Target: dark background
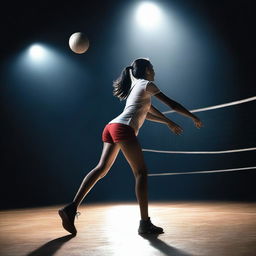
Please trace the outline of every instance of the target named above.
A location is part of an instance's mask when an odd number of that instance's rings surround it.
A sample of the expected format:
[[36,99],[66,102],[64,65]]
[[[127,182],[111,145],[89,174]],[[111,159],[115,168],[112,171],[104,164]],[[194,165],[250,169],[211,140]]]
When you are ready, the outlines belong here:
[[[1,209],[66,203],[72,199],[83,177],[99,160],[102,147],[101,134],[104,125],[122,111],[123,103],[112,97],[112,82],[120,73],[139,54],[123,56],[121,61],[117,54],[124,51],[122,38],[118,38],[113,32],[120,22],[120,14],[128,5],[128,1],[86,1],[66,2],[35,1],[30,3],[22,2],[8,2],[2,10],[1,21],[2,30],[1,51],[1,175]],[[209,34],[221,41],[229,57],[222,58],[221,53],[209,55],[209,61],[214,63],[206,74],[202,72],[203,81],[200,76],[177,87],[165,87],[169,82],[158,60],[154,62],[161,90],[190,109],[215,105],[255,96],[255,31],[252,1],[157,1],[167,5],[171,2],[184,16],[188,15],[195,24],[210,27]],[[198,113],[205,126],[202,130],[195,130],[190,120],[175,114],[167,115],[181,125],[185,131],[183,137],[176,137],[163,125],[146,121],[139,134],[142,147],[164,150],[220,150],[255,147],[255,101],[232,107]],[[150,200],[229,200],[252,201],[256,199],[255,170],[238,172],[154,177],[149,177],[149,192]],[[144,153],[150,173],[224,169],[255,166],[255,151],[218,155],[177,155]],[[32,78],[15,64],[20,53],[34,42],[41,42],[50,45],[71,62],[66,66],[67,72],[62,70],[56,75],[54,85],[59,80],[70,89],[61,93],[56,90],[52,92],[26,87],[26,84],[43,85],[45,81],[51,84],[47,79],[47,73],[42,79],[34,74]],[[133,175],[121,152],[110,173],[100,181],[87,197],[85,202],[135,200]],[[90,41],[90,48],[84,55],[76,55],[70,51],[67,44],[69,36],[76,31],[86,32]],[[162,112],[169,109],[154,99],[153,101]],[[189,67],[183,70],[185,78],[189,73]],[[160,49],[151,48],[152,56]],[[170,70],[170,77],[176,75]]]

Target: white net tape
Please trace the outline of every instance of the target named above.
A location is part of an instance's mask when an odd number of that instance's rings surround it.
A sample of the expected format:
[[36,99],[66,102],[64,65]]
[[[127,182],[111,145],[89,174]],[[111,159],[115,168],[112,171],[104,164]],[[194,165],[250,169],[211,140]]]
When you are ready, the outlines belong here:
[[[197,112],[201,112],[211,110],[227,107],[240,104],[252,101],[255,101],[256,100],[256,96],[255,96],[241,100],[231,102],[223,104],[213,106],[202,108],[191,110],[189,111],[193,113]],[[172,110],[168,111],[163,112],[163,114],[172,113],[176,112]]]
[[249,151],[255,151],[256,149],[256,147],[254,147],[250,148],[236,149],[231,150],[213,151],[166,151],[162,150],[146,149],[142,149],[143,151],[148,152],[160,153],[171,154],[218,154],[233,153]]
[[181,172],[174,172],[156,173],[148,174],[148,176],[164,176],[175,175],[179,175],[196,174],[204,174],[224,172],[229,172],[242,171],[256,169],[256,166],[252,167],[245,167],[241,168],[225,169],[216,170],[200,171]]

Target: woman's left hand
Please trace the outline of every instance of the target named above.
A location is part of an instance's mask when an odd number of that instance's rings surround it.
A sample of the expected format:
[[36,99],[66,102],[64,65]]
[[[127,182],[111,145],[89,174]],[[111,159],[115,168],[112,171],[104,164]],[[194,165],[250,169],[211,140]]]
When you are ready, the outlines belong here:
[[167,125],[171,131],[177,135],[181,135],[183,131],[183,130],[180,126],[175,123],[171,121],[167,123]]

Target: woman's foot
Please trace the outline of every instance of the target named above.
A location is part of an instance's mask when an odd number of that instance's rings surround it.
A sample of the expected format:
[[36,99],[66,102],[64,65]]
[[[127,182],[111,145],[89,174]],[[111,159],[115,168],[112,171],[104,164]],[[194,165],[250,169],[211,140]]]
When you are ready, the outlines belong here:
[[77,206],[73,203],[71,203],[66,206],[58,211],[59,214],[62,220],[62,224],[64,229],[71,233],[71,234],[76,235],[77,231],[74,224],[75,217],[77,214]]
[[150,217],[149,216],[147,220],[140,220],[140,223],[138,231],[139,234],[158,234],[163,233],[163,228],[159,227],[156,226],[151,223]]

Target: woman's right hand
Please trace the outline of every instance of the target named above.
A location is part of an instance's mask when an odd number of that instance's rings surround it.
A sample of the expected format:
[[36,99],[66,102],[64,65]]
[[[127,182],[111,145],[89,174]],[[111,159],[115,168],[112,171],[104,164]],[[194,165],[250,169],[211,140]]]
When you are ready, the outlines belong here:
[[193,121],[196,128],[200,128],[203,127],[203,123],[202,122],[199,118],[195,117],[194,119],[193,117]]
[[183,130],[180,126],[175,123],[171,121],[172,122],[168,122],[167,125],[170,130],[177,135],[182,135],[180,134],[184,131]]

